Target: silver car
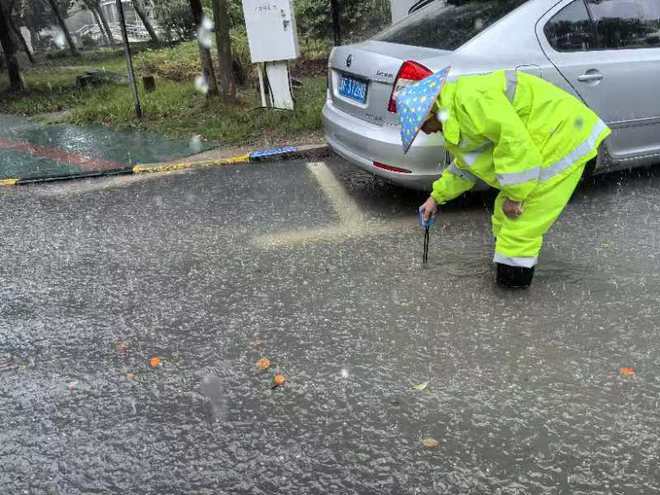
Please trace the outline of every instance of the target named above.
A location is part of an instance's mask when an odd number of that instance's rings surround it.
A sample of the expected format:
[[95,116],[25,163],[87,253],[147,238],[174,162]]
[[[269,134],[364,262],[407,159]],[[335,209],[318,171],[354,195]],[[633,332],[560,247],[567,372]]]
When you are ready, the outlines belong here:
[[327,142],[335,152],[356,165],[389,181],[412,188],[428,189],[450,160],[442,146],[441,137],[420,135],[407,155],[403,156],[394,96],[400,88],[450,65],[454,76],[483,73],[499,69],[513,69],[534,74],[576,95],[597,113],[614,130],[593,166],[594,173],[647,164],[660,161],[660,0],[436,0],[424,1],[414,13],[366,42],[334,48],[330,56],[327,99],[322,113]]

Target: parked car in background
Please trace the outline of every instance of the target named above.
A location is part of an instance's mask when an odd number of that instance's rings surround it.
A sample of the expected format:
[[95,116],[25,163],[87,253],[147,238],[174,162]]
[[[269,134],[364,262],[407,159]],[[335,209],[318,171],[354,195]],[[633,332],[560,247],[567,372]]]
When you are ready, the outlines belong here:
[[334,48],[329,59],[328,89],[323,118],[327,142],[334,151],[355,165],[397,184],[427,190],[449,162],[440,137],[420,135],[407,155],[403,156],[395,100],[396,91],[447,66],[452,66],[451,77],[508,69],[528,72],[559,86],[578,97],[597,113],[614,130],[593,168],[594,173],[660,162],[660,0],[433,0],[420,0],[411,15],[366,42]]

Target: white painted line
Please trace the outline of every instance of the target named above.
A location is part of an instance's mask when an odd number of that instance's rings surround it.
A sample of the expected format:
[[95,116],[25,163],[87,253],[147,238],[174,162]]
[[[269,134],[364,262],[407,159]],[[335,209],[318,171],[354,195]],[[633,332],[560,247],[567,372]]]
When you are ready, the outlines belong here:
[[344,188],[324,162],[309,162],[306,166],[315,177],[324,192],[329,199],[340,219],[340,224],[358,227],[366,222],[366,217],[354,200],[349,196]]
[[352,238],[364,237],[405,230],[417,227],[415,217],[401,218],[385,222],[378,220],[370,220],[349,195],[343,186],[324,162],[310,162],[305,165],[316,179],[325,194],[331,203],[340,220],[339,224],[333,226],[313,229],[297,230],[259,236],[253,239],[254,244],[262,248],[268,248],[284,246],[299,245],[309,243],[346,240]]
[[309,243],[328,242],[339,242],[351,239],[382,235],[393,232],[413,231],[417,229],[414,216],[410,218],[402,218],[386,222],[373,222],[365,223],[359,229],[354,225],[340,225],[324,228],[289,231],[273,234],[262,235],[254,238],[253,242],[260,248],[267,248],[302,245]]

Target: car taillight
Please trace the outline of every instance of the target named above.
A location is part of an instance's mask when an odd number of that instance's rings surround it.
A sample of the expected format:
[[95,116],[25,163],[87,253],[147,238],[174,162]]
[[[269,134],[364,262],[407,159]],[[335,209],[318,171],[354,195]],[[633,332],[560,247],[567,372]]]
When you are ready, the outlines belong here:
[[395,80],[393,89],[388,106],[388,111],[392,113],[396,113],[396,97],[399,91],[406,86],[407,86],[423,79],[433,74],[431,70],[424,66],[414,61],[408,60],[403,63],[399,71]]
[[392,172],[408,174],[413,172],[412,171],[398,167],[397,167],[379,162],[374,161],[373,163],[374,167],[375,167]]

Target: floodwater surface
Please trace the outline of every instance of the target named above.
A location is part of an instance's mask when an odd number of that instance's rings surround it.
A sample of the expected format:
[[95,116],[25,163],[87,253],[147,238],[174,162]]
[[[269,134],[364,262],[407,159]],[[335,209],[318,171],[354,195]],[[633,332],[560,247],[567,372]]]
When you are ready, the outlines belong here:
[[63,124],[45,125],[34,120],[12,115],[0,114],[0,178],[29,178],[111,170],[118,169],[142,163],[152,163],[171,160],[200,152],[209,146],[194,137],[189,140],[169,138],[150,132],[137,130],[125,131],[116,131],[100,126],[85,127]]
[[[533,286],[526,292],[507,292],[494,287],[487,195],[476,195],[443,209],[432,233],[428,269],[421,266],[422,235],[414,212],[425,196],[391,187],[334,159],[326,165],[345,193],[343,204],[320,167],[299,162],[267,163],[162,176],[123,178],[1,190],[2,217],[0,307],[0,485],[4,494],[92,494],[660,494],[660,256],[658,252],[660,173],[656,170],[611,175],[583,185],[547,239]],[[272,389],[275,373],[286,375],[286,384]],[[265,371],[255,365],[264,356],[272,363]]]

